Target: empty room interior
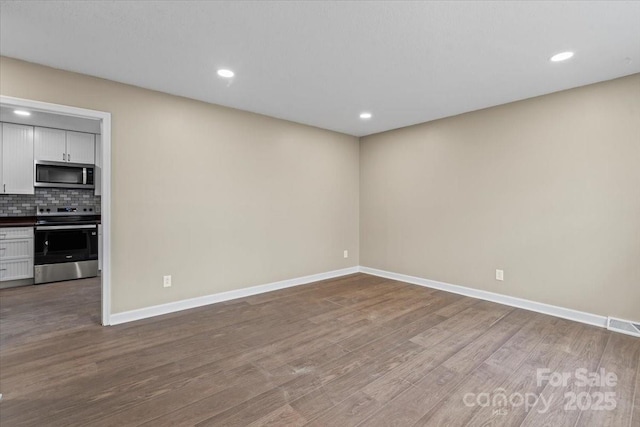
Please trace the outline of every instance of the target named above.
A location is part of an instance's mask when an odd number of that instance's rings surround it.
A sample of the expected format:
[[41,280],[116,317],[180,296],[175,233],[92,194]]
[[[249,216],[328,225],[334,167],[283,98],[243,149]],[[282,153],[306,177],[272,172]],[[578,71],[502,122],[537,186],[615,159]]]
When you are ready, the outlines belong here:
[[0,13],[0,426],[15,426],[572,426],[640,427],[640,1],[285,1],[1,1]]

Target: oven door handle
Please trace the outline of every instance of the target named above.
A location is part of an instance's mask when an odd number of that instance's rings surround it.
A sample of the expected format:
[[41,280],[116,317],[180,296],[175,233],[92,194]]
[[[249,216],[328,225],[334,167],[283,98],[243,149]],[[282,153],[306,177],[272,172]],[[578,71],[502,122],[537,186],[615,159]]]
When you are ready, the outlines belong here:
[[37,231],[58,230],[84,229],[97,229],[97,225],[93,224],[94,225],[71,225],[49,226],[38,226],[34,229]]

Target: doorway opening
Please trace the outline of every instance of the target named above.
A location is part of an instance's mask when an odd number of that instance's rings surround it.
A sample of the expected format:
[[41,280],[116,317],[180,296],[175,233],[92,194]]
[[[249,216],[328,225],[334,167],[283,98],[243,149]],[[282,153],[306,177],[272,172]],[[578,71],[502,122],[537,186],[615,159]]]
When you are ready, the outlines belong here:
[[[94,182],[95,192],[100,216],[101,238],[97,244],[99,253],[100,263],[101,310],[101,325],[110,325],[111,307],[111,144],[111,114],[106,112],[6,96],[0,96],[0,114],[4,113],[2,119],[17,126],[21,125],[30,126],[29,118],[39,117],[38,126],[47,129],[69,130],[72,134],[96,134],[95,162],[83,162],[87,167],[77,173],[75,178],[70,168],[69,176],[56,179],[74,179],[68,188],[80,188]],[[58,161],[71,163],[77,158],[66,150]],[[57,268],[40,274],[63,274],[63,269]],[[34,188],[37,188],[36,162],[35,158],[33,164]],[[58,227],[64,227],[64,225],[55,225],[47,231],[67,231]],[[90,265],[84,261],[77,263],[80,267],[69,268],[77,270]],[[56,183],[56,190],[65,188],[66,183]],[[83,154],[81,149],[75,151],[81,160]],[[47,126],[47,119],[57,121]],[[90,164],[95,164],[95,169],[91,171]],[[4,119],[4,116],[9,116],[9,111],[12,119]],[[43,174],[48,168],[42,167]],[[90,126],[96,126],[93,131]],[[23,114],[16,114],[17,110]],[[46,183],[44,187],[50,188]],[[43,244],[48,243],[46,239]]]

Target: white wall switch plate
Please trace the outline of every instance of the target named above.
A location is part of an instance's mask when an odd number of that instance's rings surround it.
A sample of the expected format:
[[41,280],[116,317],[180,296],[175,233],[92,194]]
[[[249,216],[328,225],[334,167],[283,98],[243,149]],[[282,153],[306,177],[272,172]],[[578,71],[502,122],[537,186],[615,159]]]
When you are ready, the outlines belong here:
[[344,255],[343,253],[344,258],[348,258],[348,250],[344,250]]
[[496,272],[496,280],[501,281],[505,280],[504,279],[504,271],[502,270],[497,269]]
[[172,279],[171,275],[166,275],[164,276],[163,277],[163,285],[166,289],[166,287],[171,287],[172,285]]

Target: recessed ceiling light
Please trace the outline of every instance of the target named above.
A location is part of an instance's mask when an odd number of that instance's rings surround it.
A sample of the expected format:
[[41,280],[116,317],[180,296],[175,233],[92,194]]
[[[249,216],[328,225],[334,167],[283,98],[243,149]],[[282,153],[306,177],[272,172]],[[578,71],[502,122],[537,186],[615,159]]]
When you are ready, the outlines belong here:
[[16,115],[25,116],[30,116],[31,114],[30,112],[22,110],[14,110],[14,112]]
[[236,74],[232,71],[227,69],[219,69],[217,72],[217,73],[220,77],[229,78],[233,77]]
[[550,59],[550,61],[554,62],[558,62],[563,61],[569,59],[574,56],[574,52],[568,51],[564,52],[563,52],[553,55]]
[[363,119],[370,119],[372,116],[372,114],[368,112],[364,112],[360,114],[360,118]]

